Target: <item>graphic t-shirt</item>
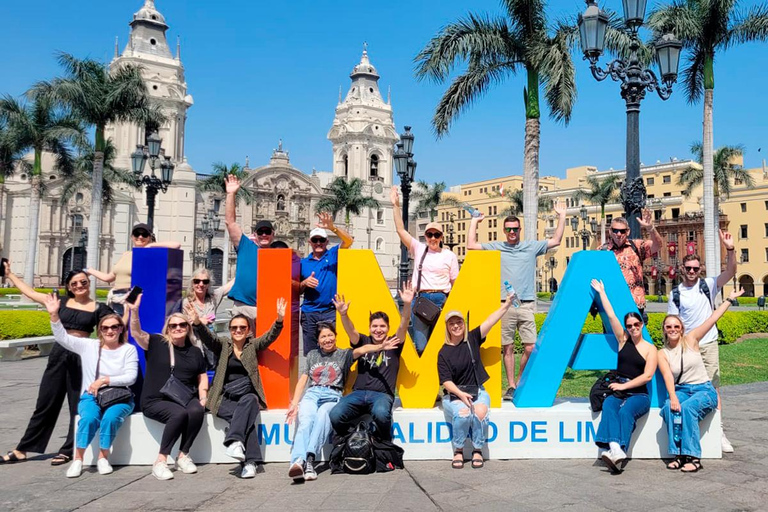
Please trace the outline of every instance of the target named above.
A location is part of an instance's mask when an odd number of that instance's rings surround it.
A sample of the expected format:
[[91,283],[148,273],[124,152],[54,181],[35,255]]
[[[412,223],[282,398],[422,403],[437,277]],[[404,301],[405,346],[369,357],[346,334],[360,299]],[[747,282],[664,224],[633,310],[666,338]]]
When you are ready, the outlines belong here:
[[[353,390],[361,390],[382,392],[394,396],[403,345],[402,343],[395,349],[365,354],[358,359],[357,378],[353,386]],[[360,335],[358,343],[352,347],[356,348],[374,343],[371,337],[366,335]]]
[[353,362],[352,350],[348,349],[337,349],[333,352],[329,353],[324,352],[320,349],[316,349],[309,352],[306,358],[304,373],[308,375],[309,379],[308,387],[319,386],[327,386],[342,391],[344,387],[349,370]]

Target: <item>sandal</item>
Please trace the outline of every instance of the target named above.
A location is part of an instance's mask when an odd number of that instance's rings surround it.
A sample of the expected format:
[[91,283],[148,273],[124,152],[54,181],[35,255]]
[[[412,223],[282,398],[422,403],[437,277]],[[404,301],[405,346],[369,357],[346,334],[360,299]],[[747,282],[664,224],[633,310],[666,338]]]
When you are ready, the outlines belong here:
[[[454,458],[452,461],[451,465],[453,469],[463,469],[463,468],[465,464],[463,457],[463,451],[457,451],[455,452],[454,453]],[[461,458],[456,458],[456,456],[461,456]]]
[[[484,467],[484,461],[481,450],[474,450],[473,453],[473,457],[471,460],[471,465],[473,469],[478,469]],[[480,458],[475,458],[475,454],[480,456]]]
[[[688,457],[688,459],[681,469],[681,472],[688,473],[694,473],[698,471],[703,468],[700,459],[692,457]],[[694,469],[685,469],[685,466],[689,465],[693,465]]]
[[673,460],[666,465],[667,470],[680,470],[683,466],[685,462],[684,458],[685,457],[681,455],[677,455]]
[[16,455],[14,451],[9,451],[6,455],[0,458],[0,464],[9,463],[25,462],[28,459],[26,457],[20,458]]
[[71,457],[67,455],[59,453],[51,459],[51,466],[58,466],[66,464],[71,461]]

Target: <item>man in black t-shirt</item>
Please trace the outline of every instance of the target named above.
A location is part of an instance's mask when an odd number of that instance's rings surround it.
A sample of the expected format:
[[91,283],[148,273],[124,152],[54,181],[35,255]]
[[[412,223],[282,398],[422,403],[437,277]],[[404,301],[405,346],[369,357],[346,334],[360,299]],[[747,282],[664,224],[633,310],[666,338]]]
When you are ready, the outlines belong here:
[[[411,305],[414,295],[409,282],[400,293],[404,305],[396,337],[399,341],[395,348],[368,353],[358,359],[358,374],[351,393],[343,397],[330,413],[330,419],[335,432],[341,436],[346,435],[351,427],[354,427],[363,415],[370,414],[375,426],[375,433],[380,439],[391,441],[392,409],[401,354],[411,312]],[[341,317],[342,322],[353,349],[370,344],[380,345],[387,339],[389,331],[389,316],[382,311],[371,313],[369,320],[369,336],[358,333],[348,315],[349,303],[345,302],[343,296],[335,295],[334,304]]]

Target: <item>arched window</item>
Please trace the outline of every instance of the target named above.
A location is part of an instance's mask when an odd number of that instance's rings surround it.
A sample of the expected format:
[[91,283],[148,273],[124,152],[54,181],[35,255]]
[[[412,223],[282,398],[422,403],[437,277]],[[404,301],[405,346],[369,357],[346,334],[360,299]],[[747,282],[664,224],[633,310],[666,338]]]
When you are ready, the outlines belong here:
[[76,214],[72,216],[73,222],[73,228],[74,230],[78,230],[83,228],[83,216],[79,214]]
[[379,175],[379,158],[376,154],[370,156],[370,177],[373,178],[377,178]]
[[343,164],[344,176],[348,178],[349,162],[348,155],[345,154],[343,157]]
[[375,251],[378,252],[384,252],[384,239],[380,237],[376,239],[375,246]]
[[277,196],[277,205],[276,207],[277,211],[285,211],[285,196],[281,194]]

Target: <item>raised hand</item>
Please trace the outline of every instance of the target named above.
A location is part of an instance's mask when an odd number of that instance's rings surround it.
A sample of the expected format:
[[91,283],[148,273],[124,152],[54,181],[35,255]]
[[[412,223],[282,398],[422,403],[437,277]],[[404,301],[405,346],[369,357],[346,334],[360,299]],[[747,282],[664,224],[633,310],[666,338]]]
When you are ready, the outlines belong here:
[[723,245],[728,251],[734,250],[735,244],[734,246],[734,241],[732,235],[728,232],[721,229],[719,233],[720,238]]
[[602,281],[596,279],[592,279],[591,284],[592,288],[599,294],[601,294],[605,293],[605,289],[604,285]]
[[341,316],[347,313],[350,305],[350,303],[346,302],[343,295],[336,294],[332,301],[336,309]]
[[333,231],[334,225],[334,220],[332,214],[328,212],[320,212],[318,215],[319,221],[316,226],[323,229]]
[[313,288],[313,289],[317,287],[319,283],[318,279],[315,277],[314,270],[307,279],[305,279],[303,283],[305,287]]
[[471,221],[475,221],[478,224],[482,222],[484,220],[485,216],[483,213],[480,213],[480,214],[471,218]]
[[638,219],[638,222],[641,227],[649,229],[653,227],[653,220],[652,216],[651,211],[647,209],[643,209],[642,214]]
[[193,324],[201,324],[201,319],[196,309],[190,301],[185,300],[184,306],[184,310],[185,314]]
[[10,261],[6,261],[8,260],[4,261],[3,260],[4,272],[4,276],[9,276],[11,273],[11,268]]
[[400,207],[400,201],[398,191],[396,186],[392,186],[392,187],[390,191],[390,200],[395,207]]
[[731,299],[735,299],[741,296],[745,293],[745,290],[744,289],[740,287],[738,291],[733,291],[730,293],[728,298]]
[[46,309],[50,315],[57,315],[59,310],[60,304],[60,300],[55,293],[51,293],[46,295],[45,304]]
[[399,294],[404,304],[411,304],[414,298],[415,293],[412,287],[412,283],[409,281],[405,283],[404,282],[402,290],[400,290]]
[[287,303],[286,299],[285,298],[281,297],[277,299],[277,301],[276,306],[278,318],[277,319],[278,321],[282,321],[285,315]]
[[395,349],[402,344],[402,340],[395,336],[391,336],[382,343],[381,348],[383,350],[391,350]]
[[559,215],[557,216],[563,217],[567,214],[567,209],[565,203],[562,199],[558,199],[555,204],[553,208],[555,213]]
[[140,304],[143,293],[142,293],[137,296],[137,297],[134,303],[132,304],[126,301],[125,301],[124,305],[126,309],[127,309],[133,313],[137,313],[139,309]]
[[225,179],[225,189],[227,194],[235,194],[239,189],[241,185],[240,179],[236,176],[230,173]]

